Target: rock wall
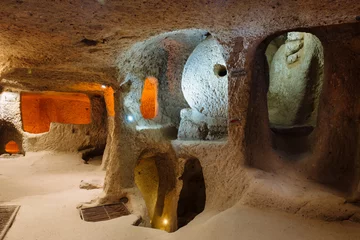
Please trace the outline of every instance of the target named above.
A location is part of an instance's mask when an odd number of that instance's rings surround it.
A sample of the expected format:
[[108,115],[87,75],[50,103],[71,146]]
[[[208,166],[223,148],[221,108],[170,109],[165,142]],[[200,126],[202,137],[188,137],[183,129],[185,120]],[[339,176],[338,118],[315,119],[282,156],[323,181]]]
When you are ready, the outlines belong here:
[[[328,0],[276,1],[264,0],[242,1],[158,1],[92,1],[85,4],[81,1],[53,1],[39,0],[36,5],[29,1],[4,0],[0,3],[2,15],[0,25],[3,30],[0,36],[0,81],[5,86],[15,85],[25,88],[46,90],[55,83],[60,87],[83,81],[112,84],[115,91],[115,118],[109,118],[109,144],[106,150],[108,162],[104,191],[97,203],[116,202],[123,197],[129,197],[127,205],[134,213],[146,217],[146,207],[141,194],[134,181],[134,170],[139,157],[146,153],[165,155],[174,167],[175,186],[171,191],[173,199],[164,206],[171,209],[177,209],[177,201],[182,185],[181,176],[187,159],[198,158],[202,167],[206,188],[206,200],[205,213],[220,212],[236,204],[244,204],[262,208],[278,209],[302,216],[331,220],[352,220],[359,212],[359,208],[346,202],[345,198],[357,191],[360,177],[359,166],[359,100],[359,13],[358,2],[354,0]],[[280,153],[273,145],[268,113],[267,95],[269,86],[268,65],[265,55],[266,48],[273,38],[290,31],[301,31],[311,33],[318,37],[324,47],[324,80],[315,129],[305,138],[310,147],[299,154]],[[180,110],[189,107],[181,91],[181,80],[184,64],[193,50],[206,36],[209,31],[222,47],[228,75],[227,116],[229,121],[226,141],[192,141],[175,140],[176,134],[163,125],[171,125],[176,128],[180,121]],[[144,80],[148,75],[159,79],[159,117],[152,120],[143,120],[139,111],[139,102]],[[171,216],[170,230],[176,230],[176,211]],[[135,117],[134,123],[124,120],[129,113]],[[313,120],[304,118],[300,122],[313,125]],[[175,35],[162,33],[176,31]]]
[[[126,93],[124,93],[124,104],[126,115],[132,115],[138,126],[170,125],[178,127],[180,120],[180,110],[188,106],[181,90],[181,80],[184,66],[188,57],[194,49],[204,38],[206,31],[200,30],[184,30],[160,35],[136,44],[120,57],[118,65],[120,70],[120,77],[123,78],[122,83],[129,86]],[[143,90],[144,81],[148,77],[155,77],[158,81],[158,113],[156,117],[150,120],[144,119],[140,111],[140,101]]]
[[[354,97],[357,87],[355,74],[358,61],[357,55],[349,53],[358,50],[353,46],[359,31],[358,25],[350,24],[325,28],[310,28],[305,30],[317,36],[324,46],[324,81],[322,93],[319,100],[319,110],[316,127],[310,135],[305,137],[309,143],[309,149],[294,155],[281,153],[273,148],[268,112],[267,95],[269,83],[265,53],[268,43],[279,33],[234,38],[230,43],[223,43],[226,66],[229,73],[228,84],[228,116],[229,120],[227,141],[195,141],[171,140],[164,128],[137,128],[137,123],[126,122],[122,117],[126,114],[128,103],[127,97],[133,92],[131,82],[124,81],[117,96],[117,111],[112,152],[108,167],[103,196],[98,199],[98,204],[115,202],[122,197],[129,197],[128,207],[133,211],[145,217],[147,211],[139,190],[134,182],[134,169],[141,154],[164,154],[174,166],[176,183],[171,192],[176,197],[166,204],[167,208],[176,207],[183,183],[179,178],[183,173],[186,159],[198,158],[202,167],[206,188],[206,200],[205,211],[215,210],[220,211],[238,203],[281,210],[310,217],[333,220],[346,218],[360,211],[357,207],[344,203],[350,189],[357,187],[359,173],[355,173],[357,159],[352,158],[358,150],[356,145],[357,137],[349,132],[349,128],[357,129],[355,121],[351,120],[356,116],[357,102]],[[176,213],[168,217],[172,219],[170,231],[176,230],[177,222]],[[335,212],[330,212],[328,206],[339,206]],[[316,185],[316,182],[325,183],[325,186]],[[336,54],[340,56],[335,60],[331,60]],[[315,182],[309,183],[307,178],[311,178]],[[335,192],[330,188],[336,188],[340,191]],[[334,128],[342,129],[343,134]],[[203,101],[204,107],[209,102]],[[325,200],[329,205],[322,205]]]

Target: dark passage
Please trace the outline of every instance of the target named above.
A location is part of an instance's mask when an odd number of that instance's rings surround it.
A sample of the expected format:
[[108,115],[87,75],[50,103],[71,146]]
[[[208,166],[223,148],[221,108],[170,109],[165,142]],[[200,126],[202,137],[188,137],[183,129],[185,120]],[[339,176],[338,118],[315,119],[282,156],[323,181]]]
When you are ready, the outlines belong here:
[[188,224],[192,220],[200,213],[204,210],[206,197],[205,188],[205,184],[201,165],[198,159],[191,159],[186,162],[184,172],[180,179],[183,180],[183,187],[181,191],[179,199],[177,212],[178,220],[178,229]]

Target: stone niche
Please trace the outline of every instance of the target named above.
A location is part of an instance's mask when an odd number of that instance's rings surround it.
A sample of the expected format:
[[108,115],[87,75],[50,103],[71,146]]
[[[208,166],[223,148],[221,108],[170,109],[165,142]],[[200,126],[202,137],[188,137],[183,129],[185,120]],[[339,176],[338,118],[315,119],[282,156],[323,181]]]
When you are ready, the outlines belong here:
[[122,73],[123,81],[121,85],[123,90],[124,112],[125,118],[129,118],[138,130],[167,128],[177,133],[171,135],[171,139],[190,140],[209,140],[222,139],[227,135],[228,87],[228,77],[226,65],[223,55],[223,50],[215,38],[205,30],[183,30],[159,35],[134,45],[119,59],[118,66]]
[[316,126],[318,103],[322,87],[324,71],[324,63],[323,48],[319,39],[313,34],[301,32],[289,32],[274,39],[268,46],[266,51],[266,55],[270,71],[269,72],[270,77],[267,98],[270,125],[288,127],[296,125],[301,126]]
[[156,78],[152,77],[147,77],[149,78],[146,78],[144,83],[143,90],[141,97],[141,102],[140,109],[142,116],[146,119],[151,119],[155,118],[158,113],[158,103],[157,99],[158,95],[158,81]]
[[5,154],[3,153],[10,154],[24,154],[24,151],[22,145],[23,137],[19,130],[16,128],[14,124],[5,120],[0,120],[0,154]]
[[273,39],[269,44],[265,52],[269,69],[269,89],[267,95],[267,103],[270,128],[272,131],[272,144],[275,149],[288,154],[300,154],[309,151],[310,145],[308,137],[316,125],[319,101],[323,83],[324,69],[324,63],[323,48],[319,39],[313,34],[302,32],[289,32]]
[[[71,152],[88,152],[94,148],[97,152],[102,152],[106,145],[107,127],[106,107],[103,96],[97,95],[90,95],[82,93],[60,92],[29,92],[13,91],[9,89],[0,94],[0,124],[4,149],[3,153],[22,153],[27,152],[49,150]],[[12,152],[6,151],[6,146]]]
[[343,24],[330,26],[309,28],[304,32],[282,32],[280,38],[276,35],[267,36],[262,43],[258,44],[252,65],[253,69],[249,106],[247,118],[246,141],[247,165],[269,172],[275,172],[287,175],[298,174],[336,189],[345,194],[357,192],[360,178],[358,163],[359,149],[359,124],[357,120],[359,115],[359,104],[358,97],[359,85],[358,76],[359,50],[356,46],[359,34],[359,24]]
[[89,97],[85,94],[73,93],[33,93],[25,92],[21,94],[21,110],[23,126],[24,131],[31,133],[42,133],[50,131],[50,122],[78,124],[91,124],[91,105]]
[[135,44],[119,58],[118,66],[122,75],[123,81],[121,84],[123,91],[124,111],[124,115],[130,117],[134,125],[139,129],[149,129],[170,128],[177,130],[180,122],[180,110],[188,107],[181,88],[181,80],[185,64],[190,55],[196,47],[203,41],[206,31],[202,30],[182,30],[158,35],[144,41]]

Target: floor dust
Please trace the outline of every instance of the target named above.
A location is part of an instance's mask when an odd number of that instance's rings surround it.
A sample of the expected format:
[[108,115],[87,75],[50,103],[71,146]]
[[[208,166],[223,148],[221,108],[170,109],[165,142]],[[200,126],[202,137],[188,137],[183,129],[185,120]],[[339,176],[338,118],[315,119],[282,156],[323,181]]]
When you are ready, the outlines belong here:
[[303,239],[333,239],[352,240],[360,239],[360,229],[358,224],[347,222],[335,222],[331,223],[314,220],[308,220],[287,214],[251,208],[237,205],[223,212],[206,211],[199,215],[186,226],[174,233],[168,233],[154,229],[132,226],[137,217],[132,215],[101,222],[94,223],[82,221],[76,208],[78,203],[91,200],[101,193],[101,189],[87,190],[78,188],[82,179],[103,179],[105,173],[100,168],[101,159],[89,161],[89,164],[84,164],[80,155],[48,152],[39,152],[37,153],[27,153],[25,157],[11,158],[0,158],[0,203],[10,205],[22,205],[13,225],[7,234],[4,240],[48,240],[79,239],[77,240],[120,239],[124,240],[159,239],[255,239],[259,240],[266,239]]

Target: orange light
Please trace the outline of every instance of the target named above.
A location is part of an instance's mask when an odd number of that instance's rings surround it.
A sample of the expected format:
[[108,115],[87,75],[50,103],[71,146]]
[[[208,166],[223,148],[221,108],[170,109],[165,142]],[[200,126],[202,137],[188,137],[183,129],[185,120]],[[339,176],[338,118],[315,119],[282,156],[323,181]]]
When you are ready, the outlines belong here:
[[163,224],[166,226],[168,223],[168,219],[165,218],[163,221]]
[[152,77],[149,77],[145,79],[141,100],[140,110],[142,115],[145,119],[152,119],[156,117],[158,110],[158,104],[157,100],[158,92],[158,82],[156,78]]
[[19,148],[16,142],[14,141],[9,141],[5,146],[5,150],[6,152],[11,154],[15,154],[20,152]]
[[29,93],[23,92],[21,95],[21,110],[23,126],[24,131],[32,133],[43,133],[49,131],[51,122],[75,124],[87,124],[91,123],[91,105],[89,97],[85,94],[77,93],[63,93],[55,92]]
[[79,84],[74,84],[69,87],[73,90],[80,91],[84,91],[96,93],[103,93],[106,105],[108,116],[115,116],[114,103],[114,91],[112,87],[95,83],[77,83]]

